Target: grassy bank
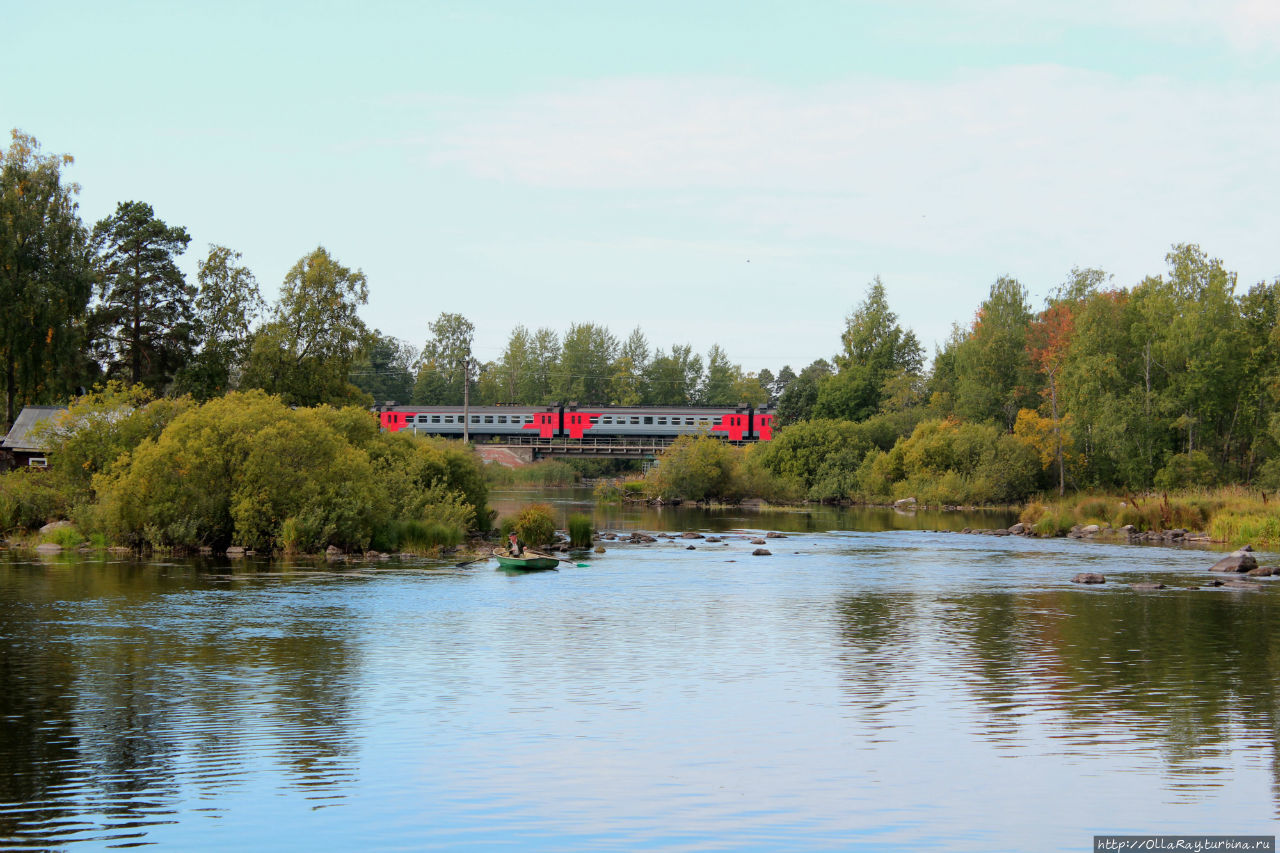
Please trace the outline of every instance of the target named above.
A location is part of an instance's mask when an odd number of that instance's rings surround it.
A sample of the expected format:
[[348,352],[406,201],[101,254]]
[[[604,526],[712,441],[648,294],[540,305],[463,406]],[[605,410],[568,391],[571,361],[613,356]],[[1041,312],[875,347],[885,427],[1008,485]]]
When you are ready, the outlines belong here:
[[1097,524],[1117,528],[1131,525],[1138,531],[1162,531],[1180,529],[1206,533],[1215,540],[1234,546],[1249,544],[1262,548],[1280,548],[1280,506],[1275,495],[1243,487],[1225,487],[1211,490],[1198,490],[1169,494],[1123,495],[1078,494],[1061,497],[1044,497],[1028,502],[1021,511],[1020,520],[1045,537],[1064,535],[1075,525]]

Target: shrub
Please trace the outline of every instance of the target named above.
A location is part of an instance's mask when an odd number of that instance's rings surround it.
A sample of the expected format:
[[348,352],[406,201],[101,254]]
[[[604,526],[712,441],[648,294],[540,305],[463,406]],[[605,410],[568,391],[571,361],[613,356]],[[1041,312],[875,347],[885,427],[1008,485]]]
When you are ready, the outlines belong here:
[[539,503],[531,505],[523,509],[516,517],[513,528],[519,537],[526,543],[533,546],[541,546],[551,542],[555,534],[556,526],[553,514],[549,505]]
[[621,488],[616,482],[607,480],[600,480],[595,485],[593,491],[593,498],[597,503],[614,504],[621,504],[623,493]]
[[594,525],[591,517],[583,514],[574,514],[569,517],[567,524],[571,548],[587,548],[591,547],[594,531]]
[[189,397],[154,400],[150,391],[140,385],[129,387],[113,380],[76,400],[68,408],[40,428],[36,437],[49,448],[50,472],[68,503],[79,503],[94,499],[93,477],[110,470],[130,452],[149,439],[156,440],[170,422],[195,405]]
[[57,544],[67,549],[77,547],[85,541],[85,537],[73,526],[57,528],[42,536],[42,542]]
[[66,511],[66,501],[55,480],[46,472],[23,468],[0,475],[0,530],[5,533],[17,530],[29,530],[37,528],[52,520],[62,517]]
[[1193,451],[1188,453],[1171,456],[1166,465],[1155,476],[1154,481],[1155,487],[1163,492],[1195,487],[1207,487],[1215,485],[1217,481],[1217,469],[1204,451]]
[[650,470],[646,478],[649,495],[666,500],[685,500],[726,499],[730,497],[734,463],[733,448],[719,439],[704,435],[697,436],[681,435],[660,456],[658,465]]
[[234,543],[265,550],[285,544],[284,521],[291,518],[287,547],[308,551],[330,544],[363,549],[372,535],[390,517],[390,499],[367,455],[331,426],[335,418],[331,412],[285,407],[279,400],[257,391],[230,394],[178,415],[157,440],[146,440],[126,459],[93,480],[100,497],[103,526],[114,540],[140,545],[223,546]]

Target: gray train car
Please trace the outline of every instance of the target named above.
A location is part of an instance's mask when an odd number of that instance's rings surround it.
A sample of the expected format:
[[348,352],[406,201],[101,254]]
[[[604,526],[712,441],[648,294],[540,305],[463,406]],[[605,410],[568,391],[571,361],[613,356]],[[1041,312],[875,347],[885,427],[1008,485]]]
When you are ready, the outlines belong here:
[[378,410],[381,426],[388,431],[408,430],[418,433],[461,438],[465,426],[470,437],[482,440],[496,436],[533,436],[541,438],[673,438],[686,434],[708,433],[721,436],[730,441],[767,441],[772,439],[772,410],[746,407],[562,407],[479,406],[470,408],[465,425],[462,406],[394,406]]

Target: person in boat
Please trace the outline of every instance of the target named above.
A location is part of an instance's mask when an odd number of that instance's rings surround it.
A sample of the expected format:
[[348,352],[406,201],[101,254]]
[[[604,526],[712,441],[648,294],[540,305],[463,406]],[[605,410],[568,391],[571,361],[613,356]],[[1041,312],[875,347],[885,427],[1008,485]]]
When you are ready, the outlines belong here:
[[511,532],[508,536],[511,557],[519,557],[523,556],[525,545],[515,532]]

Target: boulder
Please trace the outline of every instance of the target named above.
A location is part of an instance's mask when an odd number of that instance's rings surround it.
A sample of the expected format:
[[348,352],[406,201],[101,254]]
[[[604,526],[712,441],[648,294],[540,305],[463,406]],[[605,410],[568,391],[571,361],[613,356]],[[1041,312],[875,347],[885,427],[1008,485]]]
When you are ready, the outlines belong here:
[[896,508],[904,508],[913,506],[918,502],[914,496],[894,501],[893,506]]
[[768,556],[772,554],[769,550],[762,548],[758,548],[752,551],[752,556]]
[[1100,526],[1096,524],[1090,524],[1081,528],[1079,532],[1083,536],[1090,536],[1098,534],[1100,531]]
[[1103,584],[1107,581],[1104,575],[1096,573],[1079,573],[1072,578],[1070,582],[1084,584]]
[[1236,550],[1246,552],[1253,552],[1254,550],[1251,545],[1247,544]]
[[698,533],[694,532],[685,532],[680,535],[680,538],[687,539],[701,539],[705,538],[703,534]]
[[1215,572],[1245,573],[1257,567],[1257,561],[1251,552],[1242,549],[1234,552],[1218,561],[1209,570]]
[[225,550],[225,555],[230,558],[243,557],[246,549],[241,546],[230,546]]
[[1276,571],[1275,567],[1257,567],[1246,572],[1247,575],[1253,577],[1266,577],[1274,575]]
[[768,532],[765,538],[770,539],[787,538],[786,535],[778,532]]
[[606,548],[602,545],[597,545],[594,549],[594,553],[598,554],[602,554],[606,553]]
[[1166,585],[1159,583],[1136,583],[1130,584],[1130,588],[1137,590],[1156,590],[1167,589]]
[[326,560],[334,561],[343,560],[344,558],[343,550],[333,545],[329,545],[325,552],[325,556]]
[[60,520],[46,524],[40,528],[39,533],[42,534],[47,534],[60,529],[64,529],[73,527],[73,523],[68,520]]
[[1015,535],[1020,535],[1026,533],[1026,524],[1019,522],[1008,528],[1008,533]]
[[696,546],[692,545],[687,545],[684,550],[696,550]]
[[750,540],[750,544],[761,545],[766,544],[766,540],[761,538],[755,538]]
[[1209,581],[1204,584],[1204,586],[1213,587],[1221,587],[1225,584],[1220,580],[1215,579]]

